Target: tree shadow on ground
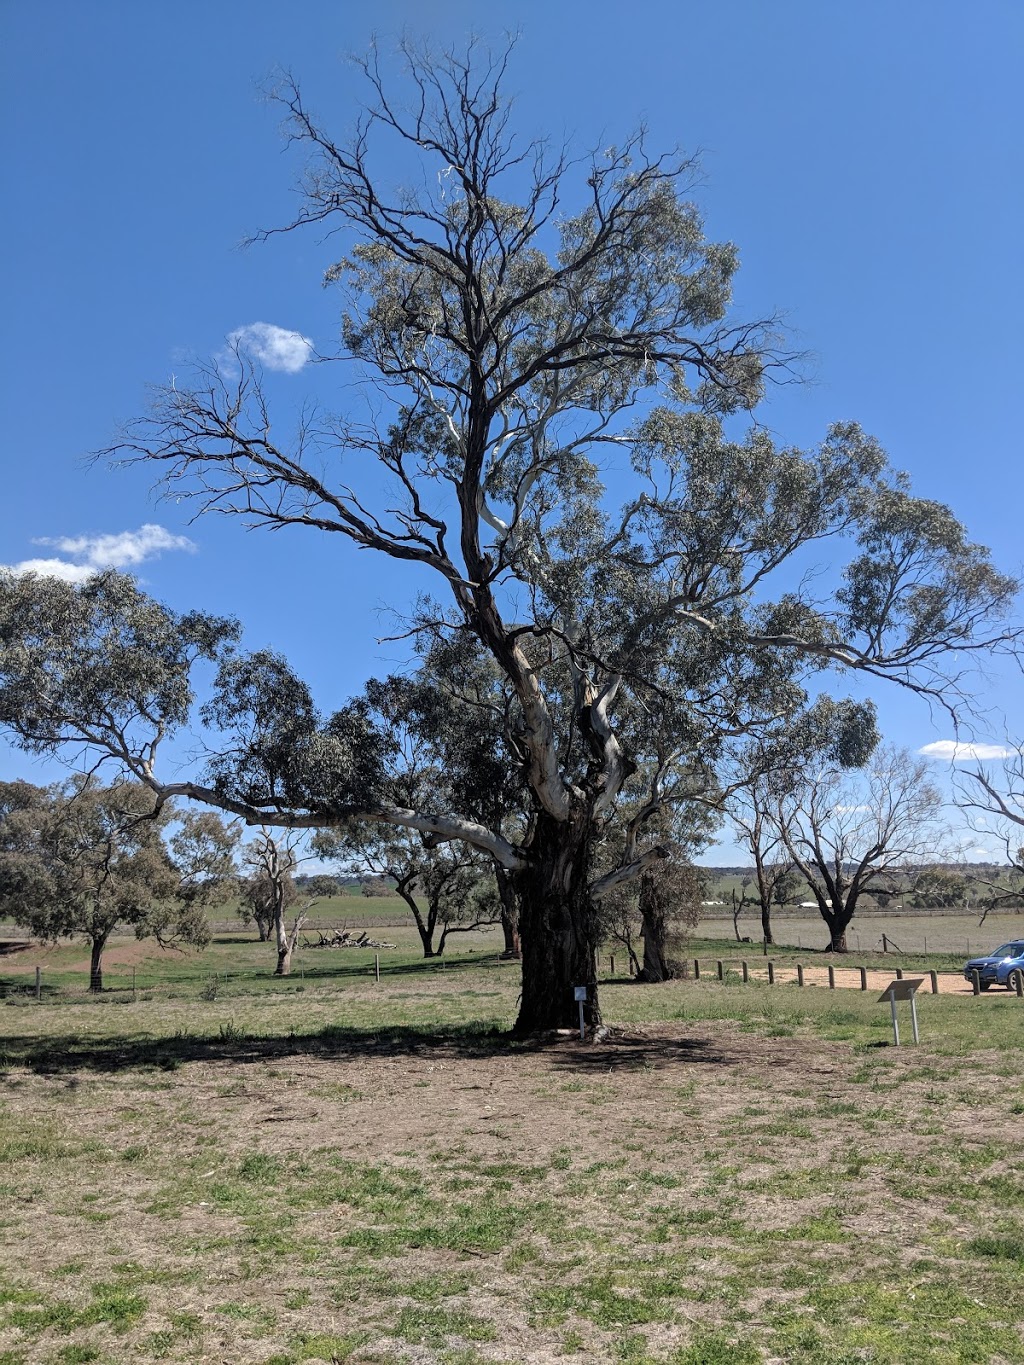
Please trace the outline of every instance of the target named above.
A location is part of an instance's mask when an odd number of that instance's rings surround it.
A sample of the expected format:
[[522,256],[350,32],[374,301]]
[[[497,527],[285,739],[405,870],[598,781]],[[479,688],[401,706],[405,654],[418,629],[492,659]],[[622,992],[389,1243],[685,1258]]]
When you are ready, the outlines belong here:
[[737,1060],[708,1040],[650,1035],[615,1034],[593,1044],[547,1033],[522,1038],[505,1031],[468,1026],[438,1030],[405,1026],[387,1029],[328,1026],[316,1031],[273,1036],[251,1033],[225,1024],[215,1033],[180,1033],[159,1039],[145,1034],[101,1038],[71,1034],[42,1039],[37,1035],[10,1036],[0,1044],[0,1080],[11,1067],[23,1067],[43,1076],[85,1071],[112,1073],[133,1070],[173,1071],[190,1063],[252,1064],[298,1057],[351,1061],[362,1058],[485,1059],[498,1056],[539,1055],[559,1069],[599,1072],[652,1069],[695,1062],[721,1064]]
[[653,1033],[633,1034],[613,1029],[607,1037],[591,1043],[576,1042],[575,1046],[563,1046],[550,1049],[550,1060],[555,1066],[580,1072],[586,1071],[601,1072],[628,1070],[655,1070],[678,1065],[700,1063],[720,1065],[735,1064],[738,1057],[723,1050],[711,1039],[695,1037],[676,1037]]
[[126,1034],[105,1038],[72,1034],[44,1038],[34,1035],[11,1036],[0,1042],[0,1068],[25,1067],[40,1074],[58,1074],[82,1070],[109,1072],[139,1069],[175,1070],[185,1064],[197,1062],[238,1064],[257,1063],[299,1056],[350,1060],[355,1057],[445,1056],[477,1058],[519,1050],[536,1050],[538,1042],[517,1040],[498,1030],[473,1029],[422,1030],[411,1027],[380,1029],[327,1026],[320,1030],[282,1035],[264,1035],[223,1024],[216,1033],[181,1032],[163,1038]]
[[36,945],[30,940],[0,940],[0,956],[11,956],[26,951]]

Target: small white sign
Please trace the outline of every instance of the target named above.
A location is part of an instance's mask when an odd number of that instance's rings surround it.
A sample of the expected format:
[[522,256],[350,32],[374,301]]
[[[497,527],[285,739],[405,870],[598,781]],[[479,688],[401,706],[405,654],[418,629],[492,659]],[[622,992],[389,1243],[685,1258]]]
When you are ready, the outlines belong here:
[[577,1002],[585,1002],[587,999],[587,986],[576,986],[574,989],[574,1000]]

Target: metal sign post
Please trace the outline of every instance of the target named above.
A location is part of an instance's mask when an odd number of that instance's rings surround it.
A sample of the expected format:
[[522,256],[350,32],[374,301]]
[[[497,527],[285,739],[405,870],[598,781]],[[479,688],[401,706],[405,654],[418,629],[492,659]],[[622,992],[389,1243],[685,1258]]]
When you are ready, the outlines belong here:
[[896,1005],[897,1000],[909,1000],[910,1004],[913,1039],[915,1044],[919,1044],[919,1032],[915,998],[916,992],[923,983],[924,978],[898,979],[889,984],[878,999],[878,1003],[890,1002],[895,1047],[901,1046]]
[[585,1029],[584,1004],[587,998],[587,986],[576,986],[574,989],[574,999],[578,1003],[579,1015],[579,1028],[581,1041],[585,1041]]

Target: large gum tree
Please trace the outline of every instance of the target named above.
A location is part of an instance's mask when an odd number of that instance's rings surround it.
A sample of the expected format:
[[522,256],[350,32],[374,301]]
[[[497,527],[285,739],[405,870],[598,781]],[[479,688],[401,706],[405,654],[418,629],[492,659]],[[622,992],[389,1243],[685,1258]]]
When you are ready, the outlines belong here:
[[[656,832],[665,803],[695,796],[678,769],[709,774],[727,740],[776,728],[805,703],[810,678],[829,666],[889,679],[955,705],[966,651],[1015,646],[1016,632],[1000,625],[1017,585],[994,570],[946,507],[913,498],[876,443],[851,422],[834,426],[810,452],[780,445],[748,417],[772,372],[786,372],[768,323],[729,317],[736,248],[708,241],[690,195],[694,163],[647,153],[643,135],[581,159],[514,136],[502,84],[507,56],[423,54],[408,45],[400,105],[373,55],[363,64],[370,100],[352,135],[335,139],[290,82],[279,90],[292,137],[307,154],[299,216],[279,231],[315,230],[345,245],[325,278],[343,294],[340,348],[372,395],[366,412],[305,420],[288,443],[278,437],[258,370],[241,351],[231,369],[211,367],[166,389],[114,450],[152,466],[172,495],[255,525],[336,536],[434,575],[437,601],[421,603],[409,629],[470,642],[495,673],[500,757],[526,789],[522,824],[499,830],[464,809],[409,809],[393,799],[380,758],[388,741],[356,702],[325,718],[281,658],[238,653],[226,623],[171,616],[116,578],[79,589],[6,580],[1,604],[2,716],[26,744],[44,748],[75,740],[104,748],[159,794],[210,801],[259,825],[330,826],[355,818],[382,821],[481,849],[514,881],[520,914],[523,978],[519,1029],[573,1025],[573,985],[589,984],[588,1021],[600,1021],[595,981],[600,899],[665,856]],[[219,660],[218,682],[204,719],[224,741],[202,781],[169,783],[158,774],[157,744],[188,712],[187,663],[205,653]],[[159,644],[133,656],[129,621],[148,615]],[[390,186],[381,150],[390,138],[409,173],[405,185]],[[41,612],[65,642],[49,654]],[[84,658],[115,670],[83,677]],[[343,403],[356,391],[346,369]],[[832,574],[803,574],[824,560]]]

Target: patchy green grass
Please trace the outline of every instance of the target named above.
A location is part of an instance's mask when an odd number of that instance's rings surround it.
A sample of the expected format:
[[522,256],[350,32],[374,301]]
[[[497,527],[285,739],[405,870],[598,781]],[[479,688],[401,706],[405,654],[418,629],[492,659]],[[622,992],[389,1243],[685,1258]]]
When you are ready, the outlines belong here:
[[684,981],[653,989],[618,983],[601,989],[605,1014],[624,1028],[598,1043],[514,1044],[505,1032],[516,1006],[515,966],[465,953],[443,970],[413,960],[380,983],[359,972],[232,990],[207,1001],[186,991],[114,1008],[113,998],[0,1004],[0,1363],[224,1360],[245,1365],[330,1361],[465,1365],[550,1361],[686,1365],[787,1360],[822,1365],[1024,1361],[1024,1149],[1020,1128],[1024,1083],[1006,1059],[1023,1055],[1024,1007],[1016,998],[923,997],[921,1048],[893,1049],[887,1008],[857,992]]

